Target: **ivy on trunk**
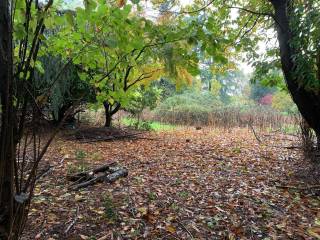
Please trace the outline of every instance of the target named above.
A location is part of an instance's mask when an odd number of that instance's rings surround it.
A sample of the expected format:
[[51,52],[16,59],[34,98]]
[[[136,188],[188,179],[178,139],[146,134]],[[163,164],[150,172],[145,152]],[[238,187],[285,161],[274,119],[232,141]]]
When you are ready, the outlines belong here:
[[[277,32],[280,50],[281,63],[288,89],[292,96],[293,100],[296,104],[300,112],[309,125],[315,132],[317,137],[318,147],[320,143],[320,96],[317,91],[307,90],[302,83],[307,82],[300,75],[296,74],[297,67],[298,67],[294,60],[294,55],[302,50],[292,44],[295,36],[294,35],[293,30],[290,24],[290,19],[295,14],[292,6],[293,2],[290,0],[270,0],[273,6],[275,13],[274,17],[277,25]],[[320,81],[319,76],[320,70],[318,67],[318,81]]]

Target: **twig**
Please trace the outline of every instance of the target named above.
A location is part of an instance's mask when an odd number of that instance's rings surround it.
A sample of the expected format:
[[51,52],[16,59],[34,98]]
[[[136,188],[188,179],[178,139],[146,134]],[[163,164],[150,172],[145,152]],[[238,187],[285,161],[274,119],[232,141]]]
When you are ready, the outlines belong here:
[[43,177],[47,175],[49,173],[54,169],[58,167],[61,167],[62,166],[65,159],[65,157],[63,157],[58,164],[57,164],[53,166],[51,166],[49,165],[45,171],[38,176],[37,175],[36,180],[38,180]]
[[176,240],[180,240],[180,238],[177,238],[174,234],[170,233],[166,234],[163,238],[162,236],[161,240],[168,239],[167,237],[169,236]]
[[106,235],[97,239],[98,240],[105,240],[110,239],[110,235],[109,237],[110,234],[109,234],[107,235]]
[[177,220],[178,225],[182,228],[187,232],[191,239],[195,239],[194,238],[192,234],[185,226],[185,225],[178,221]]
[[[69,186],[69,189],[74,190],[78,190],[81,188],[82,188],[93,185],[97,183],[102,182],[112,183],[116,181],[118,179],[122,177],[126,177],[128,174],[128,170],[123,168],[119,168],[119,169],[114,170],[108,169],[110,170],[101,175],[95,176],[92,174],[88,175],[85,182],[81,182],[77,184],[72,184],[74,185]],[[82,177],[81,177],[82,179],[84,178]]]
[[238,9],[238,10],[247,12],[253,14],[261,16],[265,16],[272,17],[274,19],[275,19],[275,15],[271,13],[265,12],[259,12],[248,9],[242,7],[232,6],[227,6],[228,8],[233,9]]
[[64,233],[65,233],[66,236],[68,233],[75,224],[78,219],[79,211],[79,206],[78,204],[75,217],[73,221],[69,224]]
[[88,179],[88,177],[86,176],[84,176],[80,178],[79,179],[72,183],[67,186],[68,189],[73,187],[74,186],[84,181],[87,181]]
[[250,122],[249,124],[248,124],[253,132],[255,137],[259,143],[262,143],[261,139],[259,138],[254,129],[254,128]]
[[127,189],[126,193],[127,191],[128,205],[129,211],[134,219],[136,216],[137,211],[135,207],[135,205],[130,193],[129,180],[129,178],[126,179],[127,188],[126,191]]
[[107,174],[102,175],[97,177],[95,177],[85,182],[80,183],[75,185],[70,186],[71,189],[74,190],[80,190],[78,189],[86,187],[92,185],[93,185],[98,182],[102,182],[104,178],[105,178]]

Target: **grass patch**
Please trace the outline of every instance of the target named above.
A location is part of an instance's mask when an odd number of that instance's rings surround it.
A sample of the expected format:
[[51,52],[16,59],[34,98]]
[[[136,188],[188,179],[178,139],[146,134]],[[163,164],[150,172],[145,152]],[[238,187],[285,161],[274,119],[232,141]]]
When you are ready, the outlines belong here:
[[145,130],[160,131],[169,131],[177,129],[175,125],[165,124],[155,121],[141,121],[138,123],[137,119],[129,117],[125,117],[120,120],[121,124],[128,127],[133,127],[137,129]]

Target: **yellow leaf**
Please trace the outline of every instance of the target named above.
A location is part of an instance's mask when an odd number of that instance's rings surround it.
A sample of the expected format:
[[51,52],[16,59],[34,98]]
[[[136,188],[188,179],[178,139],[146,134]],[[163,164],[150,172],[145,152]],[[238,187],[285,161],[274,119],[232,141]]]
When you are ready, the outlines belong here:
[[307,231],[309,235],[319,240],[320,238],[320,228],[318,227],[312,227],[307,230]]
[[89,239],[89,237],[81,234],[80,235],[79,234],[80,238],[84,240]]
[[167,231],[173,234],[174,233],[176,232],[176,228],[174,226],[170,225],[169,224],[166,228]]
[[55,214],[51,213],[50,212],[47,216],[47,218],[50,222],[54,222],[57,218],[57,216]]
[[41,95],[37,97],[36,100],[36,101],[38,105],[42,105],[46,103],[47,103],[48,97],[47,95]]
[[100,215],[103,215],[105,212],[101,210],[95,210],[93,211]]
[[126,3],[126,1],[124,0],[118,0],[117,3],[117,4],[119,8],[123,7]]
[[77,201],[81,201],[85,198],[83,196],[79,195],[75,195],[75,200]]
[[143,207],[139,208],[138,207],[138,211],[143,215],[146,215],[147,213],[147,208]]

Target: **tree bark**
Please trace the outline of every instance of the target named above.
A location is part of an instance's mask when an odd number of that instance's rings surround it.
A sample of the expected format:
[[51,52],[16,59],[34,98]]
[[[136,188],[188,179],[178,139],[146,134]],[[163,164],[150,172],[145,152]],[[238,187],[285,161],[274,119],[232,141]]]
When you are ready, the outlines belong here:
[[111,127],[112,123],[112,116],[120,110],[121,105],[120,103],[116,103],[115,107],[113,109],[113,105],[112,105],[108,102],[107,101],[103,102],[103,103],[105,110],[105,125],[103,126],[107,127]]
[[[275,18],[277,26],[277,32],[279,45],[280,49],[280,53],[282,68],[284,74],[288,89],[292,96],[293,100],[296,104],[301,114],[307,122],[312,129],[316,132],[316,137],[320,136],[320,95],[312,91],[308,91],[302,86],[298,83],[304,82],[303,79],[299,79],[295,74],[295,69],[296,67],[293,58],[294,54],[300,50],[292,48],[291,44],[293,37],[292,29],[290,27],[290,15],[293,14],[291,7],[290,9],[291,0],[270,0],[274,8],[275,12]],[[318,142],[320,141],[318,138]]]
[[105,110],[105,125],[103,126],[107,127],[111,127],[112,117],[110,111],[110,104],[107,102],[103,102],[103,103]]
[[13,225],[14,217],[14,171],[15,151],[16,147],[14,141],[14,121],[13,96],[13,68],[12,45],[12,27],[10,9],[10,0],[1,0],[0,3],[0,84],[1,106],[1,122],[0,145],[0,239],[9,239],[14,233]]

